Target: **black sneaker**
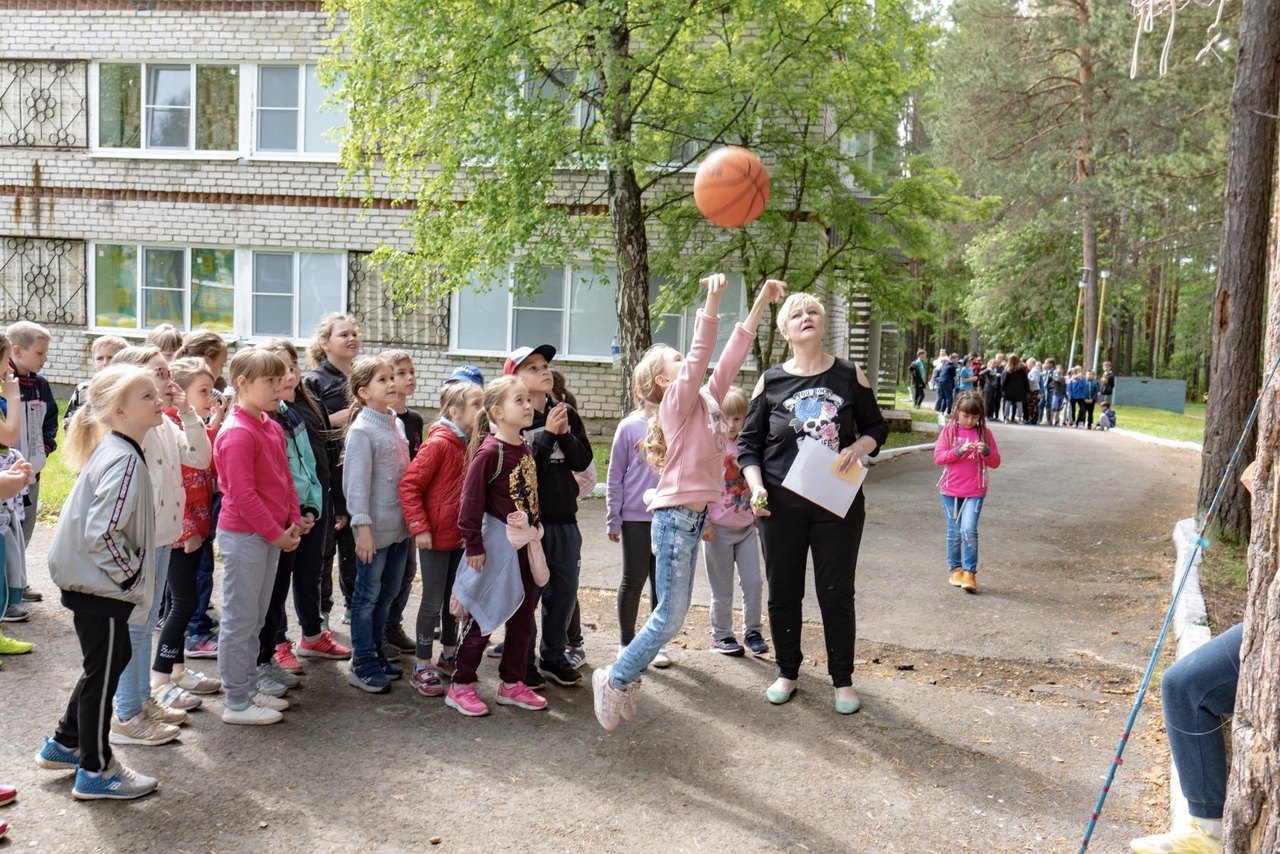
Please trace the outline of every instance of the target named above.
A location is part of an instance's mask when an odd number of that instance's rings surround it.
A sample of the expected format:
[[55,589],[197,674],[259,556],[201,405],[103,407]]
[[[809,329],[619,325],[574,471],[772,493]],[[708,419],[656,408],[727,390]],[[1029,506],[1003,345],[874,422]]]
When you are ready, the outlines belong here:
[[568,687],[579,685],[582,680],[580,673],[564,658],[556,661],[548,661],[540,659],[538,669],[542,674],[559,685]]
[[546,681],[537,668],[531,666],[527,668],[525,683],[530,689],[537,690],[545,689]]
[[381,646],[382,655],[386,659],[392,661],[397,661],[401,658],[402,652],[400,648],[396,645],[385,641]]
[[712,650],[723,655],[735,657],[743,656],[745,653],[745,649],[742,645],[738,643],[735,637],[729,635],[729,637],[713,641]]
[[769,652],[769,646],[765,641],[760,632],[754,631],[745,633],[744,642],[753,655],[763,655]]
[[408,637],[401,625],[389,626],[384,633],[384,640],[386,643],[396,647],[403,652],[412,652],[416,650],[416,643]]

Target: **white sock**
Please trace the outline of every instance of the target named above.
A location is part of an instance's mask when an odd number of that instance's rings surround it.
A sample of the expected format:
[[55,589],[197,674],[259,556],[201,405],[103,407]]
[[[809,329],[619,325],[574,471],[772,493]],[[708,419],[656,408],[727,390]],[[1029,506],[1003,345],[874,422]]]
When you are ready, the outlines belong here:
[[1207,833],[1214,838],[1221,838],[1223,829],[1223,823],[1222,819],[1207,819],[1192,816],[1191,819],[1193,821]]

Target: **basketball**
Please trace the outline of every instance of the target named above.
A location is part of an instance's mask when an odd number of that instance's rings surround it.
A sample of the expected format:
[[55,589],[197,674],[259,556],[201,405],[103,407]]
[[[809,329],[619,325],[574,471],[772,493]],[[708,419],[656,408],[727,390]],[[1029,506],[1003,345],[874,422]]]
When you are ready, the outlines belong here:
[[726,228],[741,228],[756,220],[764,210],[770,194],[770,179],[767,171],[757,156],[747,149],[731,146],[716,150],[706,157],[697,169],[693,187],[694,200],[699,211],[708,221]]

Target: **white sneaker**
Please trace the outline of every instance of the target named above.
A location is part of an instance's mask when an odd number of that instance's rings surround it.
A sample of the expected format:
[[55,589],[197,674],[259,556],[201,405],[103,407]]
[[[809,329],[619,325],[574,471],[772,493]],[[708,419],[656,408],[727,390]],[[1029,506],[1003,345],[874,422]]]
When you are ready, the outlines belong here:
[[594,706],[595,714],[599,723],[606,732],[613,732],[617,727],[622,715],[622,710],[626,700],[626,693],[613,688],[609,683],[611,668],[597,668],[593,674],[592,681]]
[[288,687],[274,678],[266,664],[257,669],[256,690],[257,693],[267,694],[277,698],[282,697],[287,693]]
[[222,685],[220,679],[208,676],[200,672],[185,669],[180,675],[172,679],[172,683],[192,694],[209,694],[221,691]]
[[1187,827],[1164,834],[1154,835],[1132,840],[1130,844],[1132,851],[1138,854],[1221,854],[1223,847],[1221,839],[1211,835],[1193,819]]
[[156,746],[171,742],[180,735],[178,727],[149,719],[144,712],[122,722],[118,716],[113,715],[110,724],[109,742],[113,744],[128,745]]
[[283,715],[278,711],[251,702],[245,709],[236,710],[227,705],[222,714],[222,721],[227,724],[246,725],[269,725],[283,721]]
[[290,706],[289,702],[285,699],[259,692],[252,697],[252,704],[261,707],[280,712],[287,710]]
[[[152,688],[151,697],[154,702],[166,709],[184,711],[202,706],[202,700],[173,682],[166,682]],[[170,723],[175,722],[165,720]]]
[[259,667],[259,676],[264,675],[288,689],[298,688],[301,684],[301,677],[282,668],[273,657],[266,664]]
[[150,720],[174,726],[180,727],[188,722],[188,713],[182,709],[165,707],[161,705],[153,698],[149,698],[144,702],[142,714]]
[[664,669],[670,667],[672,663],[672,661],[666,652],[665,647],[659,650],[652,663],[652,666],[659,669]]

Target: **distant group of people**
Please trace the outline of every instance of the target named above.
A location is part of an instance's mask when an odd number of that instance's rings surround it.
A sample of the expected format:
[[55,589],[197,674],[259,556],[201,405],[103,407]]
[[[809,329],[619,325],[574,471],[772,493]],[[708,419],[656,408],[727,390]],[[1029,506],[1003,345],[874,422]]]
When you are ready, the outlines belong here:
[[939,414],[939,423],[944,425],[958,395],[967,391],[975,391],[981,396],[988,420],[1004,423],[1071,427],[1108,430],[1117,426],[1113,407],[1115,375],[1110,362],[1103,362],[1101,376],[1078,365],[1066,367],[1051,357],[1041,361],[1031,357],[1023,359],[1016,354],[997,354],[985,361],[976,354],[948,353],[942,348],[931,362],[925,350],[919,350],[908,371],[914,407],[923,407],[926,388],[936,391],[935,409]]

